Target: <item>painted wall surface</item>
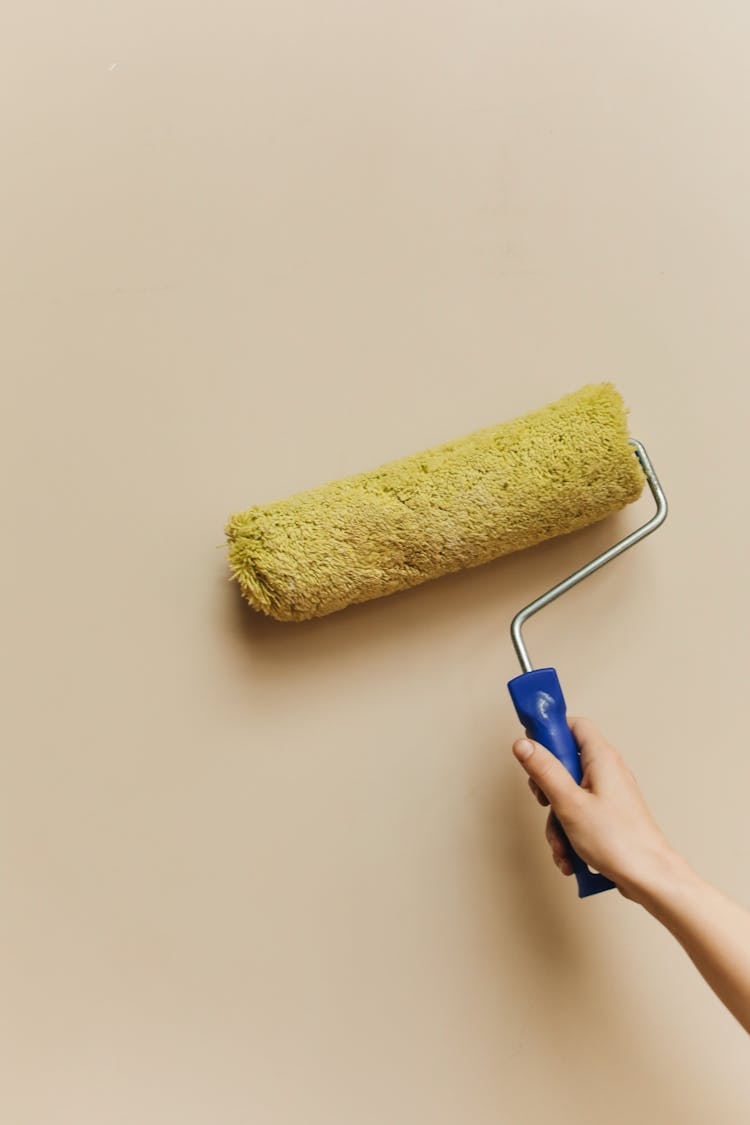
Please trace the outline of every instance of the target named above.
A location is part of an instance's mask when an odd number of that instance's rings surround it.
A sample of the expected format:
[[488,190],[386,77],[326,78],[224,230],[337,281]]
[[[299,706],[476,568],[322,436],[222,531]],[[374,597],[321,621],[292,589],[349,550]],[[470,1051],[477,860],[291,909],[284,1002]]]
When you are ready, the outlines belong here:
[[5,11],[0,74],[3,151],[0,357],[3,371],[5,730],[0,798],[0,1117],[13,1125],[486,1125],[501,1123],[738,1125],[750,1116],[747,1038],[706,988],[679,947],[644,912],[613,893],[580,904],[549,861],[539,811],[509,750],[517,729],[504,684],[516,670],[507,630],[513,610],[647,516],[650,501],[572,538],[310,624],[285,626],[253,617],[227,579],[222,530],[226,515],[526,412],[588,381],[614,380],[671,499],[671,517],[659,534],[539,616],[527,633],[533,658],[559,667],[572,711],[592,715],[626,756],[672,842],[727,892],[748,904],[748,581],[750,190],[750,10],[745,3],[444,2],[92,3],[40,0]]

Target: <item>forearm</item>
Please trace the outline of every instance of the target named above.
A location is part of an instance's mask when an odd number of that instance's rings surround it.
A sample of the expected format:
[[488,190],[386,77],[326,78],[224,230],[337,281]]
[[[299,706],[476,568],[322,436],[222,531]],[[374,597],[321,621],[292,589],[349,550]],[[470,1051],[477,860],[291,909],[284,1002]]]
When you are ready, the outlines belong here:
[[750,913],[699,877],[681,857],[670,853],[658,858],[645,873],[624,888],[628,896],[638,902],[665,926],[681,944],[711,988],[747,1031],[750,1032]]

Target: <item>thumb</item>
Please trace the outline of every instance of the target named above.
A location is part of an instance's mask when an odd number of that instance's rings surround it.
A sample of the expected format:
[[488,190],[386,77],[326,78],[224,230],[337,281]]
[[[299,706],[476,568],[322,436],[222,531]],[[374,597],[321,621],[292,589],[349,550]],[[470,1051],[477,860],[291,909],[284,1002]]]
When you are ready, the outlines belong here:
[[580,799],[580,788],[562,764],[551,752],[538,743],[525,739],[518,739],[513,746],[514,754],[528,774],[546,795],[556,812],[562,814]]

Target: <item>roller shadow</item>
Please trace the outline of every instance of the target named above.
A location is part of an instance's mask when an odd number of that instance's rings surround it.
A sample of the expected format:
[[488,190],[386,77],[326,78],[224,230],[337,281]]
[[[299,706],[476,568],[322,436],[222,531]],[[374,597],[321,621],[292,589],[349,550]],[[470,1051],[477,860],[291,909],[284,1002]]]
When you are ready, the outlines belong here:
[[[498,633],[498,644],[517,609],[585,563],[644,521],[642,502],[637,503],[638,513],[619,513],[595,525],[480,566],[458,572],[387,597],[355,605],[325,617],[302,622],[278,622],[252,610],[241,596],[236,583],[226,580],[226,571],[216,579],[221,589],[221,613],[237,659],[246,662],[253,678],[283,675],[292,680],[315,669],[316,674],[333,673],[339,661],[356,659],[358,649],[387,651],[397,645],[450,644],[453,626],[463,619],[486,618]],[[619,601],[631,600],[635,572],[620,560],[585,581],[586,594],[595,609],[600,599],[604,609],[613,589]],[[563,599],[568,607],[580,594],[575,590]],[[554,606],[544,614],[552,620]]]

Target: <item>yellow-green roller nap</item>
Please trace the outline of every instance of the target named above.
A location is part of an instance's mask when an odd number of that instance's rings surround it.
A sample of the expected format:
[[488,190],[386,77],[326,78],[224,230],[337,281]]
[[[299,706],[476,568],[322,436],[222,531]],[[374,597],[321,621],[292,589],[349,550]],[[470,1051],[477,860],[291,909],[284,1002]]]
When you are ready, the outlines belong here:
[[360,474],[233,515],[226,526],[231,569],[246,599],[255,609],[280,620],[302,620],[325,615],[350,605],[393,593],[462,568],[476,566],[503,555],[591,524],[639,497],[645,480],[628,440],[625,406],[613,384],[587,385],[552,404],[513,421],[499,424]]

